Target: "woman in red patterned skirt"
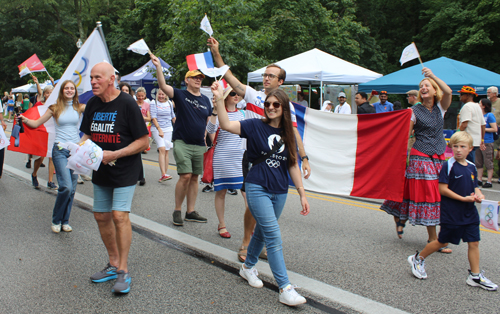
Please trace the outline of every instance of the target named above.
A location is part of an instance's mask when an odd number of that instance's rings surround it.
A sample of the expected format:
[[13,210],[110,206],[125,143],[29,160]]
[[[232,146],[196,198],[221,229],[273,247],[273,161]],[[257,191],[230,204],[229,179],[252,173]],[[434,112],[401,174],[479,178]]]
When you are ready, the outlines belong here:
[[[385,200],[381,209],[394,216],[398,237],[402,238],[404,226],[407,220],[413,225],[422,225],[427,227],[429,242],[437,239],[436,227],[440,222],[440,202],[441,198],[438,188],[438,180],[443,161],[446,144],[443,134],[444,114],[451,103],[452,91],[445,83],[434,75],[430,69],[423,68],[422,73],[426,76],[419,84],[418,103],[412,107],[413,112],[410,125],[410,132],[414,129],[416,141],[410,153],[409,164],[406,171],[403,201],[402,203],[389,200]],[[450,249],[443,249],[443,252],[451,253]]]

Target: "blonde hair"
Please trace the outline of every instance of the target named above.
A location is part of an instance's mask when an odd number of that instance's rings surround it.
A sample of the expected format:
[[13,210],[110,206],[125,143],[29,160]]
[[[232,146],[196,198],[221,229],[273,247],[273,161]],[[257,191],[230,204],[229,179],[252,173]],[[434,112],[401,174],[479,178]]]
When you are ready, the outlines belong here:
[[75,88],[75,94],[72,99],[73,103],[72,105],[75,111],[77,111],[79,115],[80,114],[82,113],[82,106],[80,106],[78,95],[77,88],[75,84],[72,80],[67,80],[62,83],[57,100],[56,99],[56,104],[49,106],[49,109],[53,112],[53,116],[57,123],[59,117],[66,108],[66,100],[64,96],[64,89],[67,84],[72,83]]
[[455,132],[450,139],[449,144],[452,145],[459,144],[457,143],[464,142],[466,143],[470,146],[468,147],[473,147],[473,139],[471,135],[464,131],[460,131],[462,132]]
[[135,92],[136,94],[140,92],[144,92],[146,95],[146,91],[144,87],[139,87]]
[[418,101],[423,104],[423,100],[420,93],[420,86],[422,83],[422,82],[426,80],[430,82],[430,83],[433,87],[435,89],[436,93],[434,96],[434,104],[436,104],[441,101],[443,94],[442,90],[441,90],[436,82],[431,78],[425,77],[427,78],[422,79],[419,85]]

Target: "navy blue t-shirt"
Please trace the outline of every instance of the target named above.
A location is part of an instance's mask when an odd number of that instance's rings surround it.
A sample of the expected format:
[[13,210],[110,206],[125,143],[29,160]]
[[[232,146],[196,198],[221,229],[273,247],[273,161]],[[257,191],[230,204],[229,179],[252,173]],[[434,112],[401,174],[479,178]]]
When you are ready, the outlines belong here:
[[[274,154],[264,161],[252,166],[245,180],[247,182],[259,185],[267,189],[270,193],[281,194],[288,192],[288,148],[283,144]],[[252,163],[260,157],[272,150],[273,144],[281,139],[280,133],[282,132],[282,128],[275,128],[265,123],[260,119],[248,119],[240,122],[241,126],[241,133],[240,137],[247,139],[247,148],[248,160]]]
[[[454,158],[450,158],[447,162],[444,163],[439,177],[439,182],[448,184],[448,188],[459,195],[464,197],[472,194],[477,186],[477,171],[475,165],[467,161],[467,166],[464,166],[457,162]],[[479,224],[480,221],[478,212],[473,202],[463,202],[443,196],[441,197],[441,207],[440,222],[444,224],[460,225],[475,224]]]
[[182,140],[187,144],[205,146],[205,131],[207,123],[207,119],[212,113],[212,109],[209,98],[203,95],[196,96],[186,90],[181,90],[174,88],[174,97],[171,99],[175,102],[176,110],[176,122],[174,125],[172,139],[174,141],[178,139]]

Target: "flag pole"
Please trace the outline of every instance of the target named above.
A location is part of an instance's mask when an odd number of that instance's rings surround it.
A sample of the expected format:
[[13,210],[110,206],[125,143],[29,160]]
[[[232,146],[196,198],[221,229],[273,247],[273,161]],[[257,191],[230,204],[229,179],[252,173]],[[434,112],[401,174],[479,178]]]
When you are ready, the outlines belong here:
[[415,47],[417,51],[418,58],[423,69],[424,67],[423,63],[422,61],[417,47],[413,41],[412,44],[414,44]]

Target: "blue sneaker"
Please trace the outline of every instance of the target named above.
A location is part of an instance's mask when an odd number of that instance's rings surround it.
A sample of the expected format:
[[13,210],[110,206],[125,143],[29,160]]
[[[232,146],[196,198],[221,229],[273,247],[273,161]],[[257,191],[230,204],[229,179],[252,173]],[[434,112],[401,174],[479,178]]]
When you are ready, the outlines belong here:
[[106,267],[101,271],[97,272],[90,277],[91,281],[95,283],[99,283],[108,281],[117,278],[117,268],[108,263]]
[[126,273],[122,270],[121,270],[117,272],[118,277],[115,284],[112,289],[112,292],[116,293],[125,294],[129,292],[130,290],[131,281],[131,277],[129,273],[128,272]]

